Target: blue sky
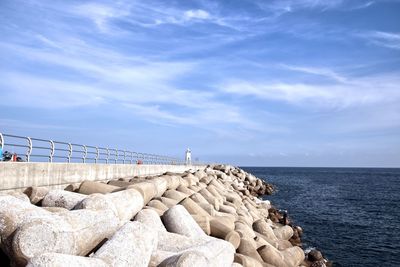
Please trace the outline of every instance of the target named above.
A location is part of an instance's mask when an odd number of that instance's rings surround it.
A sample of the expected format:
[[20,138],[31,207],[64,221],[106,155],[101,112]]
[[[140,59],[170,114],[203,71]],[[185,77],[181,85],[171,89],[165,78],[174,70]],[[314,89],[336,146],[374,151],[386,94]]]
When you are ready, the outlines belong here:
[[400,15],[400,1],[283,0],[275,1],[76,1],[0,0],[0,132],[4,132],[94,145],[107,146],[183,157],[185,147],[191,147],[194,157],[204,161],[229,162],[237,165],[270,166],[363,166],[400,167]]

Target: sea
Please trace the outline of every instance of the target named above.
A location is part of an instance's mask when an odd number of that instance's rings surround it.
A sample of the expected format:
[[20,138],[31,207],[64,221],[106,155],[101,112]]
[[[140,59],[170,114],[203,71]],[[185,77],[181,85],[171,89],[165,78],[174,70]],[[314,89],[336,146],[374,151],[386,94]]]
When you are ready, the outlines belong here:
[[372,267],[400,267],[400,169],[378,168],[298,168],[276,167],[242,167],[245,171],[249,172],[275,186],[276,192],[272,195],[263,197],[271,201],[276,208],[286,210],[294,224],[301,226],[304,231],[302,238],[304,250],[314,248],[320,250],[327,259],[333,262],[333,266],[340,267],[351,267],[355,266]]

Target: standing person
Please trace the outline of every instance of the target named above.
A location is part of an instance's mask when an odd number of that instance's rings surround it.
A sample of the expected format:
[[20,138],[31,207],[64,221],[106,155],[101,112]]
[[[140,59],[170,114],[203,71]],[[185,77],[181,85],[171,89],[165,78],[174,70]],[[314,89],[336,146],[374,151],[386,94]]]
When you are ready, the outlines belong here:
[[3,150],[1,146],[0,149],[0,161],[3,161]]

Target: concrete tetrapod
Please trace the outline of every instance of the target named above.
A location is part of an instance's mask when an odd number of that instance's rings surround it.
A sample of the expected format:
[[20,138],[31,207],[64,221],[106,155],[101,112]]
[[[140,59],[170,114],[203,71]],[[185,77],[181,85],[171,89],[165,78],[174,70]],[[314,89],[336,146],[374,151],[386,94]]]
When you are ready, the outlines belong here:
[[9,192],[0,192],[0,196],[12,196],[25,202],[30,203],[30,199],[29,198],[25,193],[17,191],[13,191]]
[[278,239],[287,240],[288,240],[292,237],[294,232],[293,231],[292,227],[286,225],[284,226],[275,228],[273,231],[275,235]]
[[211,194],[207,189],[203,188],[197,193],[200,193],[208,202],[208,203],[213,205],[216,210],[219,210],[220,201]]
[[128,222],[120,228],[110,239],[97,250],[93,257],[101,259],[111,266],[127,267],[131,266],[142,267],[147,267],[150,261],[152,252],[157,248],[158,236],[157,231],[148,227],[142,223],[138,222]]
[[199,215],[204,217],[208,217],[210,216],[208,212],[206,211],[199,205],[190,198],[186,198],[179,202],[180,206],[181,205],[185,207],[185,208],[190,214],[195,215]]
[[163,204],[169,208],[170,208],[178,204],[179,201],[175,200],[176,199],[172,199],[165,197],[161,197],[160,199]]
[[147,206],[149,206],[157,209],[162,211],[163,212],[167,211],[168,209],[168,207],[163,203],[159,200],[155,199],[152,200],[147,203]]
[[24,190],[24,193],[29,197],[31,204],[36,204],[40,202],[45,196],[48,193],[49,189],[45,187],[29,187]]
[[50,190],[45,196],[42,201],[42,206],[45,207],[61,207],[70,210],[72,209],[84,199],[88,196],[86,195],[77,193],[58,189],[53,189],[55,190]]
[[193,195],[195,192],[192,190],[191,190],[188,188],[182,185],[180,185],[176,190],[185,194],[189,196]]
[[158,231],[165,231],[166,233],[166,229],[161,220],[159,216],[156,211],[148,209],[144,209],[140,211],[139,211],[137,215],[135,216],[134,221],[137,221],[142,223],[152,228],[152,229],[156,229]]
[[195,251],[187,251],[182,253],[174,255],[166,259],[157,266],[160,267],[184,267],[203,266],[210,266],[210,263],[207,258],[205,254]]
[[181,183],[182,178],[178,176],[172,175],[164,175],[159,178],[161,178],[165,179],[167,182],[167,188],[170,190],[175,190]]
[[135,189],[141,193],[142,195],[144,200],[144,204],[147,204],[151,199],[155,198],[158,194],[158,190],[155,182],[145,181],[141,182],[139,182],[131,185],[127,187],[127,189],[131,189],[131,188]]
[[235,253],[234,261],[240,264],[244,267],[276,267],[274,266],[264,262],[260,262],[250,257],[239,253]]
[[125,189],[120,187],[106,184],[105,183],[90,181],[85,181],[83,182],[82,182],[78,190],[78,193],[88,195],[96,193],[100,193],[102,194],[114,192],[119,191]]
[[0,234],[1,240],[0,244],[4,252],[9,255],[12,260],[12,241],[15,230],[25,223],[30,221],[32,218],[36,218],[47,217],[52,215],[52,213],[34,205],[29,202],[21,200],[13,196],[7,195],[0,195]]
[[193,237],[197,238],[201,237],[206,236],[203,230],[199,226],[196,222],[191,216],[189,212],[181,205],[176,205],[165,212],[162,218],[165,226],[168,231],[184,235],[188,237]]
[[157,192],[156,197],[161,197],[164,193],[167,190],[168,186],[167,180],[161,177],[155,177],[157,178],[149,179],[148,181],[154,184],[156,188]]
[[31,258],[26,266],[27,267],[63,267],[67,266],[82,267],[109,267],[109,265],[103,261],[104,260],[89,257],[85,257],[66,254],[57,253],[53,253],[44,253],[38,256]]
[[159,238],[158,251],[160,251],[163,255],[165,251],[174,252],[178,254],[189,251],[192,251],[202,253],[207,259],[210,265],[207,266],[230,266],[233,260],[233,255],[235,251],[234,247],[229,243],[223,240],[218,239],[211,237],[206,236],[201,238],[191,238],[178,234],[171,233],[159,231]]
[[304,260],[305,256],[303,250],[299,247],[292,247],[282,251],[277,250],[276,248],[269,244],[267,244],[258,248],[257,251],[264,261],[268,263],[277,267],[294,267],[299,266],[302,261]]
[[237,250],[238,253],[248,256],[260,262],[264,262],[262,258],[257,251],[257,246],[256,242],[252,239],[248,238],[242,238],[240,242],[240,244]]
[[26,264],[26,261],[35,256],[41,255],[45,252],[53,252],[77,255],[85,255],[97,246],[103,240],[110,237],[118,228],[120,222],[111,210],[101,210],[97,211],[89,210],[76,210],[38,218],[34,218],[20,226],[15,233],[12,243],[13,255],[15,260],[20,264]]
[[211,231],[210,235],[218,238],[223,239],[231,243],[234,247],[236,250],[239,246],[240,242],[240,235],[235,231],[234,230],[234,224],[229,224],[229,220],[225,220],[224,217],[214,217],[214,218],[210,220],[210,227]]
[[222,267],[230,267],[233,262],[234,258],[235,248],[230,243],[223,240],[218,239],[209,237],[206,242],[200,245],[191,248],[186,251],[194,251],[203,253],[208,259],[210,264],[207,266]]
[[245,223],[239,220],[235,222],[235,231],[239,232],[241,235],[242,236],[253,239],[256,236],[252,228],[251,228]]
[[163,195],[163,196],[168,198],[173,199],[179,202],[185,198],[189,196],[186,194],[173,189],[168,189],[170,190],[165,191]]
[[211,231],[210,224],[210,218],[208,216],[204,216],[191,214],[193,218],[200,227],[204,232],[206,235],[210,235]]
[[190,198],[197,203],[202,203],[209,204],[209,203],[202,195],[198,193],[195,193],[191,195]]
[[253,223],[253,230],[263,235],[268,242],[275,247],[279,246],[278,245],[278,239],[275,235],[274,232],[269,224],[262,219],[259,219]]
[[120,191],[103,195],[99,194],[93,194],[84,199],[80,204],[79,208],[96,210],[102,210],[109,209],[113,211],[118,216],[122,223],[126,222],[130,220],[143,208],[144,204],[143,196],[135,189],[128,189]]

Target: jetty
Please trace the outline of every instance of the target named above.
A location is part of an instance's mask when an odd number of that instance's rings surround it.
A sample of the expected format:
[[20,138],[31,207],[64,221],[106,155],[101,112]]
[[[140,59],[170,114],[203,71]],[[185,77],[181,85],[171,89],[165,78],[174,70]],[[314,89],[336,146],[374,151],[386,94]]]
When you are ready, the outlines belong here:
[[[98,147],[94,158],[88,157],[87,147],[82,146],[84,158],[82,163],[71,163],[73,153],[69,153],[68,162],[53,162],[50,156],[54,157],[56,148],[53,141],[49,156],[49,162],[0,162],[0,214],[1,260],[12,266],[169,266],[197,266],[292,267],[303,266],[310,267],[325,266],[326,260],[315,251],[306,255],[301,247],[301,227],[293,225],[288,218],[262,197],[273,193],[273,186],[236,166],[217,164],[188,164],[172,158],[154,155],[140,159],[127,158],[127,152],[114,154],[114,161],[110,163],[110,153],[105,153],[105,163],[99,163],[101,156]],[[34,144],[28,139],[28,156],[33,155]],[[6,144],[2,135],[2,148]],[[72,144],[66,144],[72,151]]]

